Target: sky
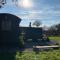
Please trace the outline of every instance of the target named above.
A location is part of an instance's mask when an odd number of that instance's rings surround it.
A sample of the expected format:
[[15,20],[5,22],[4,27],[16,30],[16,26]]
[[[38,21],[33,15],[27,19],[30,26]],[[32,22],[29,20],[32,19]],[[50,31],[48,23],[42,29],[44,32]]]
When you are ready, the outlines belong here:
[[7,2],[5,3],[8,3],[1,7],[3,8],[0,9],[0,13],[10,13],[15,15],[22,19],[21,23],[19,24],[22,26],[29,26],[30,21],[33,25],[33,23],[35,20],[41,21],[43,27],[44,26],[49,26],[60,23],[60,0],[18,0],[18,2],[14,2],[14,0],[13,1],[12,3],[12,0],[7,0]]

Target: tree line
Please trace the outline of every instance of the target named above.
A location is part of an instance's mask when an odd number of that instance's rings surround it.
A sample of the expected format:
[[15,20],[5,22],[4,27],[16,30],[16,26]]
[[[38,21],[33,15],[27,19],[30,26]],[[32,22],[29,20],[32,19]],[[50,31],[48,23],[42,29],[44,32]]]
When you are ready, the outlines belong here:
[[45,31],[46,34],[52,36],[52,35],[55,36],[60,36],[60,23],[55,25],[54,25],[50,27],[47,31]]

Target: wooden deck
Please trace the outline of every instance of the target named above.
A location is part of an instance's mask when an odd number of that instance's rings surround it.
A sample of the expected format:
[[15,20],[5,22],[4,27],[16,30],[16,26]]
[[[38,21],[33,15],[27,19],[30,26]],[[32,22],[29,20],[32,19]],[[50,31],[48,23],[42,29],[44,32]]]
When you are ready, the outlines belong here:
[[60,48],[60,46],[56,45],[52,45],[54,46],[33,46],[33,48],[43,49],[46,48]]

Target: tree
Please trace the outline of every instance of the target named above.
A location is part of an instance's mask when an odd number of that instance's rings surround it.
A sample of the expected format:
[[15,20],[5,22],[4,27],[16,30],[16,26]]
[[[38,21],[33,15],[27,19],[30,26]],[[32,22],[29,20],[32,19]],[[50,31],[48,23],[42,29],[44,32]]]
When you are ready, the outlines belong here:
[[5,3],[6,5],[6,0],[0,0],[0,9]]
[[56,27],[59,31],[60,29],[60,24],[57,24]]
[[[7,4],[7,0],[0,0],[0,8],[4,7],[2,6],[6,4]],[[14,3],[13,4],[15,3],[15,6],[18,1],[19,0],[12,0],[10,1]]]
[[58,24],[56,25],[57,31],[57,35],[60,35],[60,24]]
[[49,35],[60,35],[60,24],[55,24],[57,25],[52,25],[49,29],[48,31]]
[[34,24],[37,28],[38,27],[42,24],[41,21],[36,20],[35,22],[34,20],[33,26]]

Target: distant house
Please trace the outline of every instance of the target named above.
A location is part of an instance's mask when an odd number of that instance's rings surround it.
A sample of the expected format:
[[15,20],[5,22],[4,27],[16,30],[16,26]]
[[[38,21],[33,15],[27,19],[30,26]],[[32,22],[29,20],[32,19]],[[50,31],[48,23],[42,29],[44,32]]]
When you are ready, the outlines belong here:
[[6,13],[0,13],[0,48],[13,48],[14,46],[14,48],[18,47],[19,39],[18,40],[19,34],[19,24],[21,20],[21,19],[16,16],[12,14]]

